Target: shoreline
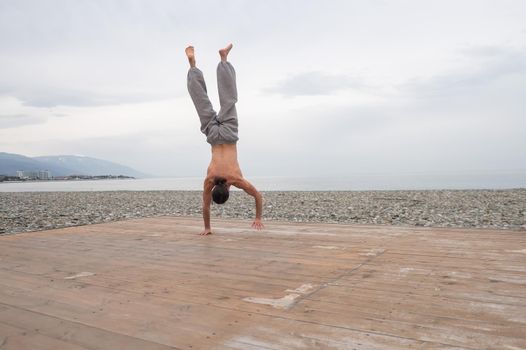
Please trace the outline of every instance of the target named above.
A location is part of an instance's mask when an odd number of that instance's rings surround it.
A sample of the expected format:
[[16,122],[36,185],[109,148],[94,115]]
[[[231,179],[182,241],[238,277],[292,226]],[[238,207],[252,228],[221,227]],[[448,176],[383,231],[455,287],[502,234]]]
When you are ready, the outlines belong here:
[[[315,223],[360,224],[407,226],[506,229],[526,230],[526,189],[497,190],[443,190],[335,191],[264,191],[263,221]],[[201,217],[201,191],[87,191],[83,192],[0,192],[0,235],[27,232],[156,216],[182,216]],[[249,219],[255,217],[254,199],[240,191],[232,191],[230,200],[223,206],[211,205],[212,227],[214,218]]]
[[[526,189],[526,174],[518,173],[507,176],[490,176],[486,174],[465,176],[461,174],[451,175],[397,175],[367,176],[360,175],[331,177],[272,177],[268,176],[248,178],[260,191],[303,191],[307,192],[336,191],[406,191],[463,190],[495,190]],[[173,191],[202,190],[203,177],[169,177],[165,178],[150,178],[128,179],[124,181],[117,181],[120,179],[111,179],[54,181],[4,182],[0,187],[0,192],[49,192],[62,191],[67,192],[76,191]]]
[[[304,190],[300,189],[284,190],[279,189],[261,190],[260,193],[273,193],[277,192],[290,193],[304,192],[309,193],[313,192],[317,193],[322,192],[327,192],[331,193],[338,192],[344,193],[348,192],[352,193],[363,192],[438,192],[442,191],[459,192],[471,192],[486,191],[490,192],[509,191],[526,191],[526,187],[492,188],[487,188],[483,187],[477,188],[449,188],[445,187],[443,188],[423,188],[401,189],[334,189]],[[30,190],[0,191],[0,194],[7,194],[24,193],[28,194],[45,193],[107,193],[130,192],[190,192],[194,193],[198,192],[202,193],[202,189],[120,189],[116,189],[100,190],[102,189],[90,190],[85,189],[81,190]],[[243,192],[243,190],[232,187],[230,191],[233,192]],[[63,182],[88,181],[92,181],[90,180],[66,180]],[[63,180],[61,180],[52,182],[58,182]]]
[[0,181],[0,185],[13,183],[16,184],[25,183],[29,183],[33,184],[36,183],[45,183],[64,182],[68,182],[91,181],[114,180],[137,180],[132,177],[97,177],[95,176],[91,178],[81,178],[59,179],[39,179],[17,180],[8,180]]

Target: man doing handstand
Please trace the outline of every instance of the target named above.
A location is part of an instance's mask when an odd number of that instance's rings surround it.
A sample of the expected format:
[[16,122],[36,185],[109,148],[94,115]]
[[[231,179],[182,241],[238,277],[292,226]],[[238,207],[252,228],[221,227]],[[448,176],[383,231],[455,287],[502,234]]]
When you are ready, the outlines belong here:
[[224,204],[229,199],[229,190],[231,185],[241,189],[255,198],[256,214],[252,227],[259,230],[265,228],[261,221],[262,213],[262,196],[252,184],[243,178],[237,159],[238,124],[236,106],[237,98],[236,75],[233,66],[227,61],[227,57],[233,45],[229,44],[226,48],[219,50],[221,59],[217,68],[217,76],[220,104],[220,111],[216,114],[208,97],[203,74],[196,66],[194,49],[191,45],[185,49],[190,65],[187,80],[188,89],[200,119],[202,132],[207,136],[207,142],[211,144],[212,158],[207,170],[207,175],[204,181],[203,202],[203,216],[205,229],[199,234],[204,235],[212,234],[210,222],[210,210],[211,200],[218,204]]

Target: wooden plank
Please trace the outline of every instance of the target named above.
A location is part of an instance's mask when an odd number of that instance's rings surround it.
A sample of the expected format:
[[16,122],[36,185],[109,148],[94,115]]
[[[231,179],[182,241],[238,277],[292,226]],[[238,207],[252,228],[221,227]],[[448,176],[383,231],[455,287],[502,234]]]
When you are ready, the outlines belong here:
[[[0,330],[0,335],[13,329],[47,329],[34,335],[64,342],[62,334],[52,332],[58,327],[38,327],[40,323],[64,323],[75,338],[67,339],[69,345],[91,348],[110,348],[116,345],[104,343],[105,336],[151,347],[238,349],[409,349],[440,349],[525,348],[526,302],[525,286],[526,260],[524,232],[511,231],[419,228],[363,225],[269,223],[265,232],[250,231],[248,221],[216,220],[217,234],[209,237],[197,236],[202,222],[199,218],[159,217],[53,230],[0,237]],[[85,339],[95,339],[93,345]]]
[[[0,311],[1,325],[6,326],[12,329],[19,329],[23,334],[15,340],[8,336],[7,344],[14,343],[13,349],[89,349],[122,349],[139,350],[143,349],[148,350],[166,350],[175,348],[108,331],[98,328],[85,325],[79,322],[73,322],[47,315],[42,313],[29,311],[23,308],[4,305],[4,309]],[[33,335],[31,342],[31,347],[27,342],[27,335]],[[0,334],[4,332],[0,327]]]
[[39,333],[39,330],[27,329],[27,327],[19,328],[0,322],[0,349],[5,350],[37,349],[48,350],[64,349],[65,350],[89,350],[86,348],[73,344],[67,340],[64,341],[49,337]]

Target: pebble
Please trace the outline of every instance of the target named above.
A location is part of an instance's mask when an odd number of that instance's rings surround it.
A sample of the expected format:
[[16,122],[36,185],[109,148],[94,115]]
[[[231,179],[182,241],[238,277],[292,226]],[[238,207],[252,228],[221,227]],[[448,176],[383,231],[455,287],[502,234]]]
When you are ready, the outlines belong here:
[[[511,190],[456,190],[404,191],[288,192],[263,192],[264,202],[263,220],[273,220],[297,222],[379,224],[410,226],[482,228],[526,230],[526,189]],[[109,192],[0,192],[0,234],[8,234],[147,217],[172,215],[201,217],[201,201],[202,195],[200,191],[117,191]],[[255,214],[254,199],[241,191],[232,191],[229,201],[223,206],[212,204],[212,217],[243,219],[253,218]]]

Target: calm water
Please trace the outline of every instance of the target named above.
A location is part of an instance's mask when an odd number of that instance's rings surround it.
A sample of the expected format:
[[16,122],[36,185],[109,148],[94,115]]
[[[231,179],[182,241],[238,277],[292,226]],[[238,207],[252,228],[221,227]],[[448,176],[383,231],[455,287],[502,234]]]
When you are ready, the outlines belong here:
[[[432,174],[376,175],[354,175],[338,177],[250,177],[248,178],[260,191],[335,191],[358,190],[406,190],[429,189],[489,189],[526,188],[526,171],[525,172],[473,174]],[[97,180],[22,182],[18,183],[0,183],[0,192],[58,191],[140,191],[173,190],[202,190],[203,177],[187,177],[185,178],[159,178],[116,180]]]

